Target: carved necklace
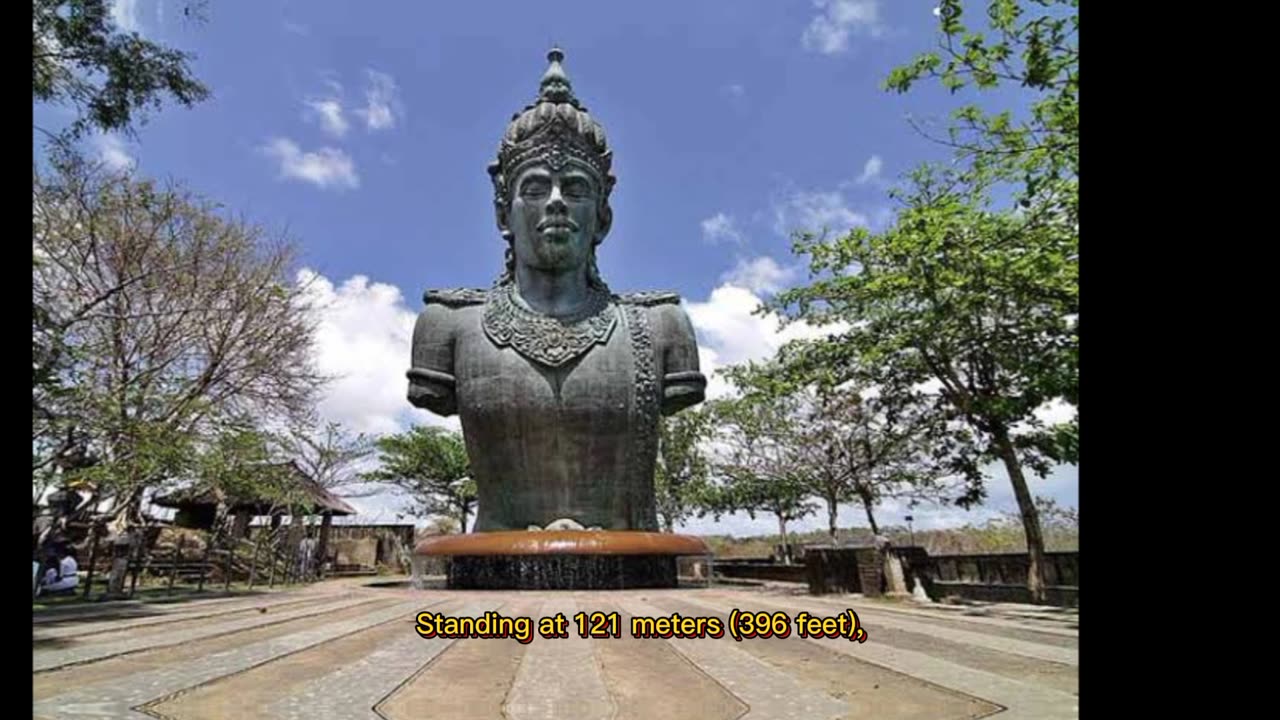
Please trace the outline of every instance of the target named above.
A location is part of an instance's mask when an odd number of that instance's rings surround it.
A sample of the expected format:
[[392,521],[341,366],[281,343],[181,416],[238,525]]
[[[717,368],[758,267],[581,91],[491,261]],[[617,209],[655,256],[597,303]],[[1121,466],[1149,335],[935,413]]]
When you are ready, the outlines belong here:
[[482,326],[490,340],[499,347],[510,346],[525,357],[550,367],[558,367],[582,355],[597,343],[606,344],[617,322],[617,312],[610,302],[611,294],[607,291],[594,287],[589,288],[589,297],[581,311],[565,319],[558,319],[543,315],[524,306],[514,298],[514,283],[506,283],[491,289],[488,293]]

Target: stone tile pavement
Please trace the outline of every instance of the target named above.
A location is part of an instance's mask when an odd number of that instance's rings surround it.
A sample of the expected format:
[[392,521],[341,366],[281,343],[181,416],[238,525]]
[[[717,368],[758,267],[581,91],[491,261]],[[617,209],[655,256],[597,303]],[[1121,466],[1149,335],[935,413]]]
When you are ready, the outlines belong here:
[[[929,718],[1073,718],[1078,716],[1078,611],[1013,605],[943,606],[870,600],[855,596],[809,596],[776,588],[700,587],[671,590],[596,592],[454,592],[336,582],[260,597],[205,600],[108,618],[92,610],[33,618],[34,718],[389,718],[624,719],[635,718]],[[631,617],[716,617],[726,624],[735,611],[836,616],[852,608],[869,636],[861,643],[842,638],[803,638],[793,631],[786,639],[632,638]],[[550,639],[421,638],[415,630],[417,613],[424,611],[471,618],[493,610],[507,617],[568,618],[569,638]],[[573,615],[616,612],[619,637],[579,638]]]

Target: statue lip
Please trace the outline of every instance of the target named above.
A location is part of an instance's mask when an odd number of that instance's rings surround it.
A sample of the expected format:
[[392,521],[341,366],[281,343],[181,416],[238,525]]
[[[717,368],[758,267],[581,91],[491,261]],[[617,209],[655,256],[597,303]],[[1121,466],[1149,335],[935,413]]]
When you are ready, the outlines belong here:
[[568,241],[573,235],[574,229],[568,226],[561,225],[545,227],[541,232],[543,237],[553,242],[557,242]]
[[556,218],[542,221],[537,228],[542,231],[551,231],[562,230],[577,231],[577,224],[570,219],[566,218]]

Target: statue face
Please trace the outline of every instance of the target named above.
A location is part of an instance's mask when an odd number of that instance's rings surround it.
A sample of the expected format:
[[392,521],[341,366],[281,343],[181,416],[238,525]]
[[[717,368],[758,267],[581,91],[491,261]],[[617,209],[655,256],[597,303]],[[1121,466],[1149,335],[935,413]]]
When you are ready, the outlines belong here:
[[535,164],[521,171],[513,185],[513,197],[507,219],[508,228],[513,235],[513,247],[517,263],[545,271],[568,271],[585,266],[598,237],[604,236],[599,215],[600,207],[599,188],[594,176],[570,163],[558,171],[544,164]]

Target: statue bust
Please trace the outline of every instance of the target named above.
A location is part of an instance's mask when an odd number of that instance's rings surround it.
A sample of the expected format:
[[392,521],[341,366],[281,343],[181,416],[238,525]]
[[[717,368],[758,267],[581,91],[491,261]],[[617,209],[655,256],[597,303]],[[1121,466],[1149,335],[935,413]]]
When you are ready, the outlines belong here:
[[477,532],[573,526],[614,530],[657,530],[653,482],[659,413],[672,414],[703,400],[706,380],[700,372],[694,331],[674,292],[614,294],[599,275],[595,252],[613,224],[609,198],[616,181],[603,128],[577,99],[562,66],[563,52],[553,48],[537,99],[512,118],[488,171],[492,180],[498,229],[507,244],[505,269],[489,289],[428,290],[414,330],[408,397],[411,404],[441,415],[459,414],[478,495]]

